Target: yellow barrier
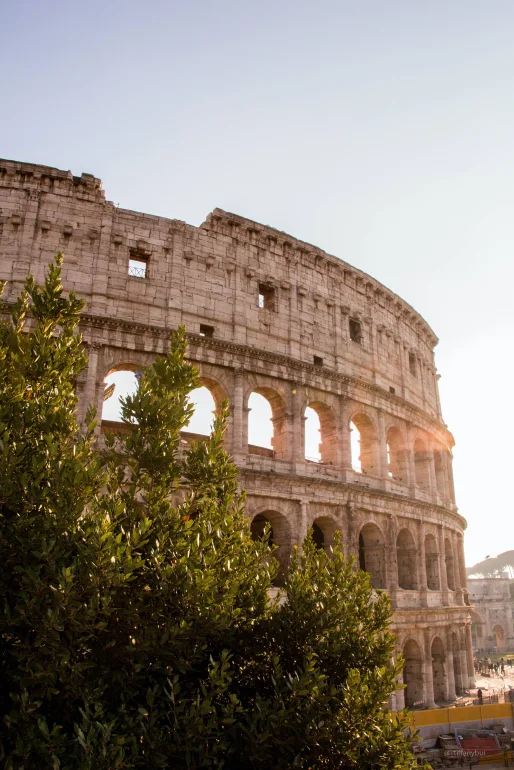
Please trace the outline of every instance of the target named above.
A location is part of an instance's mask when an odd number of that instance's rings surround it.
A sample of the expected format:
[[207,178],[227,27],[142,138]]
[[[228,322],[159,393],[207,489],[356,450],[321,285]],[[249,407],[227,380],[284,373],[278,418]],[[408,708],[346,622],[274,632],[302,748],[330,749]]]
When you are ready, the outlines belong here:
[[472,706],[425,710],[426,711],[415,711],[411,712],[411,725],[414,727],[442,724],[453,724],[461,722],[476,721],[481,721],[501,718],[514,718],[513,703],[506,703],[504,704],[491,704],[480,706]]

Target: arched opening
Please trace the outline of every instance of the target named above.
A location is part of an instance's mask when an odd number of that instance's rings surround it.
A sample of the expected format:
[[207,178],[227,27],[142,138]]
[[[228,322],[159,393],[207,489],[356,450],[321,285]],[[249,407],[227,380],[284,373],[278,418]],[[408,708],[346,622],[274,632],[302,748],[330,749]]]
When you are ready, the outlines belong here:
[[410,590],[416,590],[418,586],[417,571],[417,551],[414,539],[410,531],[404,528],[398,533],[396,545],[397,553],[398,577],[398,582],[399,588]]
[[396,481],[406,484],[408,483],[408,458],[405,449],[402,434],[395,426],[388,429],[386,438],[387,444],[388,476]]
[[216,404],[212,394],[208,387],[202,386],[192,391],[189,396],[189,401],[194,407],[194,412],[189,423],[183,430],[186,438],[194,438],[210,435],[212,428],[212,424],[216,408]]
[[359,567],[370,574],[373,587],[383,589],[386,587],[385,580],[385,554],[384,539],[378,526],[372,523],[367,523],[361,530],[359,537]]
[[503,652],[506,648],[506,642],[505,631],[501,625],[498,624],[493,627],[493,636],[495,639],[495,643],[497,648],[499,652]]
[[406,686],[405,691],[405,705],[410,708],[418,705],[422,705],[424,700],[424,694],[422,664],[422,655],[420,647],[415,640],[408,640],[403,647],[403,655],[405,662],[403,673],[403,682]]
[[453,591],[455,590],[455,569],[453,553],[450,541],[449,539],[445,538],[444,546],[445,550],[445,562],[448,588]]
[[276,392],[268,388],[258,388],[251,393],[248,400],[248,453],[269,456],[287,459],[287,432],[285,403],[282,397]]
[[444,457],[442,452],[438,450],[434,450],[434,463],[436,483],[437,492],[439,496],[444,498],[446,495],[446,481],[445,476]]
[[378,469],[377,445],[375,428],[370,418],[364,414],[359,414],[354,416],[350,424],[351,436],[351,444],[352,466],[353,470],[360,473],[370,475],[379,475]]
[[305,459],[309,461],[318,462],[325,464],[336,464],[337,460],[337,435],[335,418],[332,409],[320,402],[311,402],[305,410]]
[[455,687],[455,691],[457,695],[462,695],[464,691],[464,685],[462,676],[460,654],[460,648],[458,636],[456,633],[452,632],[451,637],[452,644],[453,664]]
[[334,542],[334,537],[337,525],[334,520],[327,516],[323,516],[317,518],[312,525],[312,535],[314,542],[318,548],[322,548],[327,554],[331,554]]
[[137,390],[139,380],[137,376],[142,368],[131,364],[124,364],[109,373],[104,380],[105,386],[104,399],[101,418],[103,422],[122,422],[120,398],[121,399],[134,394]]
[[[270,547],[276,546],[276,550],[273,551],[273,556],[279,563],[279,571],[273,582],[274,585],[278,586],[282,585],[288,565],[291,552],[291,529],[288,521],[285,516],[275,511],[265,511],[256,515],[250,523],[250,530],[252,538],[255,540],[265,537]],[[270,524],[270,530],[266,536],[266,525]]]
[[445,655],[444,646],[440,638],[438,636],[433,640],[431,650],[434,699],[436,703],[444,702],[446,699],[445,674]]
[[427,534],[425,537],[425,559],[427,582],[427,586],[429,590],[440,590],[439,561],[439,554],[436,539],[433,534]]
[[414,444],[414,453],[415,475],[416,485],[422,490],[426,492],[430,491],[429,459],[425,444],[419,437]]
[[321,528],[315,523],[313,523],[312,528],[312,538],[314,543],[319,550],[324,550],[325,546],[325,540],[323,532]]

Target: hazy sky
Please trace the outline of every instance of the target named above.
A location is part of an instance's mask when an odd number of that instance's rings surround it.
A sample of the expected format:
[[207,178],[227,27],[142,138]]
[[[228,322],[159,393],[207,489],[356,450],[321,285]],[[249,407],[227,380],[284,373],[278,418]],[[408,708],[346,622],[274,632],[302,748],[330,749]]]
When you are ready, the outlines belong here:
[[62,2],[21,1],[2,5],[0,156],[92,173],[102,178],[108,198],[123,207],[181,219],[197,226],[216,205],[283,230],[341,257],[385,283],[422,313],[442,341],[436,350],[444,417],[456,437],[455,470],[458,504],[468,523],[466,544],[467,564],[514,547],[511,500],[506,482],[512,475],[512,391],[514,174],[514,0],[310,0],[222,0]]

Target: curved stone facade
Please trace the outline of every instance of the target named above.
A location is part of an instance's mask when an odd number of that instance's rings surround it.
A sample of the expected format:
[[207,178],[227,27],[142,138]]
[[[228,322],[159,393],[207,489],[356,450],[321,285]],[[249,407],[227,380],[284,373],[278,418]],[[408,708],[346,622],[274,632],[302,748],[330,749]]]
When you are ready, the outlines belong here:
[[[96,402],[101,413],[105,377],[115,370],[140,368],[168,349],[170,331],[183,323],[189,333],[189,354],[218,405],[227,397],[231,413],[227,443],[240,472],[241,485],[247,490],[247,512],[257,530],[265,519],[271,522],[279,560],[285,565],[293,544],[300,544],[313,523],[320,546],[329,547],[336,530],[341,531],[345,552],[356,554],[362,567],[371,573],[374,584],[391,594],[399,650],[404,652],[406,689],[397,693],[395,706],[425,704],[450,700],[473,683],[471,631],[463,553],[464,520],[456,510],[452,477],[452,435],[442,421],[433,352],[438,339],[417,312],[376,280],[339,259],[279,231],[215,208],[200,227],[118,208],[106,201],[99,178],[28,164],[0,160],[0,279],[9,279],[7,301],[14,299],[29,272],[41,282],[47,264],[59,248],[66,254],[63,283],[88,300],[82,326],[90,364],[80,385],[81,407]],[[257,391],[272,405],[274,437],[271,451],[248,445],[249,396]],[[321,428],[320,463],[305,460],[304,424],[306,407],[316,410]],[[360,459],[351,456],[351,429],[360,437]]]

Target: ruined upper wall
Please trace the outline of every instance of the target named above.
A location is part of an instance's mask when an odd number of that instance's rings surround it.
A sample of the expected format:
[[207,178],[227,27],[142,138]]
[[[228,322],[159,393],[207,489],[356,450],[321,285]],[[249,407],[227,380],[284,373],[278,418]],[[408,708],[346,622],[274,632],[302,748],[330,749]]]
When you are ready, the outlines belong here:
[[[65,253],[64,284],[87,299],[89,313],[141,324],[173,328],[182,323],[189,331],[199,332],[200,323],[213,327],[215,337],[287,356],[361,378],[405,398],[433,416],[439,416],[436,376],[432,350],[438,340],[426,322],[406,303],[368,275],[317,248],[270,228],[216,208],[199,228],[178,221],[120,209],[106,201],[100,180],[87,173],[77,177],[68,172],[31,164],[0,160],[0,279],[9,279],[11,296],[16,295],[29,272],[40,281],[48,262],[59,248]],[[147,262],[147,275],[144,279],[128,275],[130,256]],[[259,287],[265,287],[271,298],[264,309],[258,306]],[[350,338],[350,319],[359,323],[361,336],[359,343]]]

